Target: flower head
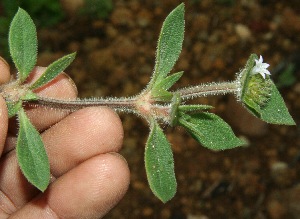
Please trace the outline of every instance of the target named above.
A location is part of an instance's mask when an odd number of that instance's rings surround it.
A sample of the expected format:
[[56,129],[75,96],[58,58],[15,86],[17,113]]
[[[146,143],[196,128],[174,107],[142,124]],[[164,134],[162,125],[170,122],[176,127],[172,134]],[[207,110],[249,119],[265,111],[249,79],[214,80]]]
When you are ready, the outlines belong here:
[[270,65],[266,63],[263,63],[263,59],[261,55],[260,56],[259,60],[255,59],[255,63],[256,63],[251,72],[252,75],[257,74],[259,73],[265,80],[265,75],[270,75],[271,73],[267,69]]
[[255,54],[251,54],[247,62],[245,67],[238,75],[237,79],[238,85],[237,98],[239,99],[246,105],[253,108],[259,108],[264,106],[269,101],[271,93],[272,82],[270,78],[265,76],[271,74],[267,69],[269,66],[269,64],[263,62],[262,56],[259,57]]

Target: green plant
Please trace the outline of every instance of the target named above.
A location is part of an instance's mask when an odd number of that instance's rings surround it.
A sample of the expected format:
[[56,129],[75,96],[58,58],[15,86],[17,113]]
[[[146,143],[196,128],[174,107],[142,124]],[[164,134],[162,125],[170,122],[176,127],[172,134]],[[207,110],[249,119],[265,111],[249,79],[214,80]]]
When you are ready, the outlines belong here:
[[[59,0],[54,0],[50,1],[46,0],[41,0],[37,1],[33,0],[2,0],[0,4],[3,9],[3,13],[0,17],[0,37],[2,38],[6,37],[9,27],[10,22],[14,16],[18,9],[18,7],[24,8],[27,12],[31,14],[34,20],[38,27],[48,27],[56,24],[63,19],[64,15],[63,11],[60,4]],[[5,57],[9,57],[8,46],[6,42],[1,40],[0,45],[2,49],[2,53]]]
[[13,0],[15,1],[7,0],[3,0],[1,4],[3,6],[4,12],[4,17],[1,18],[3,19],[7,19],[7,24],[10,21],[18,9],[18,7],[22,7],[23,8],[34,17],[34,20],[39,27],[44,27],[53,25],[60,21],[64,16],[59,0],[51,0],[53,1],[43,0],[36,1],[34,0],[25,0],[27,1],[19,0]]
[[286,87],[290,86],[295,83],[297,79],[295,74],[296,70],[296,65],[293,63],[287,63],[285,67],[284,65],[284,70],[283,68],[281,72],[280,70],[278,77],[277,78],[276,86],[279,88]]
[[97,18],[104,19],[108,17],[113,9],[113,4],[112,0],[85,0],[84,3],[83,7],[81,8],[80,12],[82,15],[86,15],[92,18]]
[[146,119],[150,127],[150,131],[145,150],[145,166],[149,184],[152,191],[161,201],[166,202],[175,195],[177,187],[174,169],[174,162],[171,147],[159,124],[162,123],[172,126],[182,126],[196,140],[203,146],[213,150],[222,150],[234,148],[244,144],[243,140],[236,137],[229,125],[216,115],[207,111],[213,106],[197,104],[188,104],[189,100],[204,96],[234,94],[239,102],[243,104],[252,114],[266,122],[276,124],[295,125],[294,121],[290,115],[280,94],[270,78],[270,73],[267,69],[269,65],[263,62],[262,57],[258,58],[255,54],[250,55],[245,67],[237,75],[236,80],[229,82],[204,84],[180,89],[173,91],[169,90],[180,78],[184,72],[170,73],[181,52],[184,35],[184,4],[179,4],[168,16],[164,22],[159,37],[154,70],[150,81],[144,90],[136,96],[125,98],[109,98],[66,100],[51,99],[38,96],[34,91],[38,88],[46,84],[53,79],[73,61],[75,53],[63,57],[50,65],[39,79],[30,85],[24,83],[36,63],[37,51],[37,40],[35,26],[30,17],[23,9],[19,9],[11,23],[9,34],[10,53],[18,71],[17,79],[1,86],[0,93],[6,101],[10,117],[17,116],[20,122],[16,149],[19,165],[26,179],[43,192],[49,184],[50,171],[48,159],[40,135],[27,117],[23,107],[29,104],[41,105],[47,107],[68,109],[72,111],[89,106],[108,106],[118,112],[134,113]]

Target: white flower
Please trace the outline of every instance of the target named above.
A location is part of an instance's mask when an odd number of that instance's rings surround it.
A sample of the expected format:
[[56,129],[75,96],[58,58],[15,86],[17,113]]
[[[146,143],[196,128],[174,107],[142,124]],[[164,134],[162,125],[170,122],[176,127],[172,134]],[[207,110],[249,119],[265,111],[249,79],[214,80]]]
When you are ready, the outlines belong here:
[[267,69],[270,65],[266,63],[263,63],[263,59],[261,55],[260,56],[259,60],[256,59],[255,61],[256,63],[251,72],[254,76],[254,74],[259,74],[257,73],[261,74],[261,75],[265,80],[265,75],[269,75],[271,74]]

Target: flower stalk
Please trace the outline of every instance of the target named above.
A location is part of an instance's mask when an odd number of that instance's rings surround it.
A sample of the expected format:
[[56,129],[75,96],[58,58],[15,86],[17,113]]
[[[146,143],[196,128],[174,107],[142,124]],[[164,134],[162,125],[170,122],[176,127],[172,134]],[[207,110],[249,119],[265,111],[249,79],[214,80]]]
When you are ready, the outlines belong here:
[[227,82],[215,83],[215,82],[207,84],[198,85],[177,90],[176,93],[179,93],[183,101],[184,100],[188,100],[193,99],[199,97],[204,97],[212,95],[223,95],[231,93],[235,93],[239,91],[239,85],[238,81],[235,81],[231,82]]

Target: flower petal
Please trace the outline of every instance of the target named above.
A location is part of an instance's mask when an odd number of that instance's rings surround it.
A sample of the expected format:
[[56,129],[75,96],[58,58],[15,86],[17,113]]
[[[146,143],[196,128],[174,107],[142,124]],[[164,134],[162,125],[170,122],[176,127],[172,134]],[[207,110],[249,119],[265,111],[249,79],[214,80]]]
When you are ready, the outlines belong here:
[[266,69],[270,66],[268,63],[263,63],[263,58],[260,54],[260,56],[258,60],[256,58],[255,63],[256,63],[254,67],[253,67],[251,72],[254,76],[254,74],[260,74],[265,80],[265,76],[266,74],[268,75],[272,74]]

